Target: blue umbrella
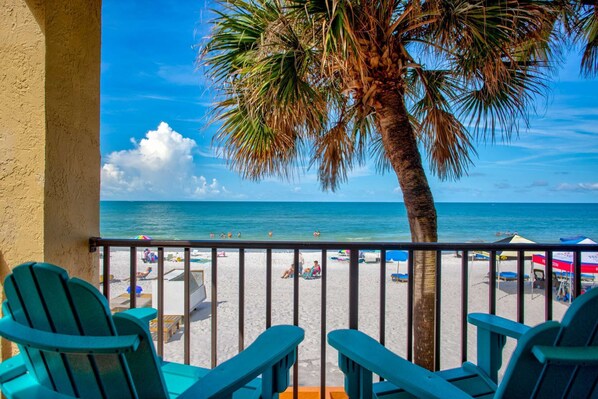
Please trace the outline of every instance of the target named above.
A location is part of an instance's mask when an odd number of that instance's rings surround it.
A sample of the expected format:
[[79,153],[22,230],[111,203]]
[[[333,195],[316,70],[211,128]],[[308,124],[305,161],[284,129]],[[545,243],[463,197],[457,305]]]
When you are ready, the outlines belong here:
[[386,261],[406,261],[408,258],[408,253],[407,251],[399,250],[390,250],[386,252]]
[[[140,295],[143,290],[142,287],[137,285],[135,289],[135,291],[138,297]],[[131,286],[127,287],[127,293],[129,293],[129,295],[131,291],[131,287],[129,287]]]
[[407,277],[407,274],[399,274],[399,262],[408,260],[408,252],[401,250],[390,250],[386,252],[386,261],[397,261],[397,269],[396,274],[391,275],[394,281],[406,281]]

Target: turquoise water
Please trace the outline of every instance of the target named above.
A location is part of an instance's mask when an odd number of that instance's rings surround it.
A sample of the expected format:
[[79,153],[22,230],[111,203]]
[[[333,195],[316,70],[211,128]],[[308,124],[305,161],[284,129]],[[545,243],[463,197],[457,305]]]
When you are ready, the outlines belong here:
[[[242,239],[256,240],[349,241],[411,241],[404,203],[272,202],[140,202],[102,201],[100,221],[102,238],[132,238],[143,233],[156,239],[209,239],[212,232],[217,240],[221,235],[231,233],[235,240],[240,232]],[[475,240],[490,242],[503,238],[496,233],[515,232],[536,242],[549,243],[558,242],[560,237],[584,235],[598,241],[598,204],[437,203],[439,238],[440,242],[461,242]],[[315,230],[321,232],[318,239],[313,234]]]

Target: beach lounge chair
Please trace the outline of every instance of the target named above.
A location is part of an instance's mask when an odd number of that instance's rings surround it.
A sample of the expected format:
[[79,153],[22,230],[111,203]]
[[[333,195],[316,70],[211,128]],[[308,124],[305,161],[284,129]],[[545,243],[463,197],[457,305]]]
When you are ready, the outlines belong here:
[[317,274],[317,270],[316,272],[313,267],[311,268],[310,268],[299,276],[305,279],[313,279],[317,278],[321,276],[321,272]]
[[148,276],[152,271],[152,267],[150,266],[148,266],[145,271],[140,271],[136,273],[136,277],[139,279],[146,279]]
[[392,273],[391,276],[391,280],[394,282],[407,282],[408,280],[408,274],[406,273]]
[[[519,275],[515,272],[506,271],[498,273],[497,277],[499,280],[506,281],[516,281]],[[528,281],[529,280],[529,276],[528,274],[524,274],[524,281]]]
[[[551,320],[533,328],[489,314],[469,314],[468,321],[478,327],[477,353],[478,365],[467,362],[459,368],[432,373],[394,354],[372,338],[356,330],[336,330],[328,334],[328,343],[339,351],[339,366],[345,374],[345,389],[351,399],[360,398],[474,398],[598,398],[598,290],[591,290],[575,299],[560,323]],[[498,370],[501,366],[502,352],[507,337],[518,339],[517,347],[512,355],[501,382],[497,384]],[[372,384],[372,373],[382,376],[386,381]]]
[[4,317],[0,321],[0,336],[18,344],[20,353],[0,363],[0,390],[5,397],[13,399],[22,398],[171,398],[272,398],[287,388],[289,381],[289,369],[296,360],[296,348],[303,338],[303,330],[294,326],[275,326],[267,330],[242,352],[211,370],[188,365],[164,361],[156,355],[148,326],[149,321],[157,316],[154,308],[134,308],[111,316],[106,300],[95,287],[80,279],[68,277],[66,271],[54,265],[43,263],[27,263],[14,268],[5,280],[4,289],[7,299],[3,304]]

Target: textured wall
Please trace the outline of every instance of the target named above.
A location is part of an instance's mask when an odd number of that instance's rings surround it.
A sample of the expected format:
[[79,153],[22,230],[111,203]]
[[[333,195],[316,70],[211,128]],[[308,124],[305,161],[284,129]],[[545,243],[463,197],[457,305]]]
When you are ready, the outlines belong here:
[[92,281],[97,280],[97,256],[88,252],[88,238],[99,234],[99,200],[100,178],[99,122],[100,44],[101,0],[3,0],[0,5],[0,120],[0,280],[17,264],[29,260],[42,260],[58,264],[68,269],[70,273]]
[[100,54],[101,36],[100,32],[101,4],[100,0],[45,0],[46,61],[46,115],[44,240],[45,244],[45,260],[67,267],[75,274],[92,281],[92,271],[97,281],[97,262],[93,263],[95,256],[88,253],[88,238],[99,234],[100,150],[99,144]]
[[45,41],[43,33],[43,26],[38,23],[25,2],[17,0],[7,0],[0,3],[0,107],[0,282],[4,280],[9,268],[21,261],[44,258],[44,240],[43,227],[44,223],[45,137],[46,126],[45,119]]

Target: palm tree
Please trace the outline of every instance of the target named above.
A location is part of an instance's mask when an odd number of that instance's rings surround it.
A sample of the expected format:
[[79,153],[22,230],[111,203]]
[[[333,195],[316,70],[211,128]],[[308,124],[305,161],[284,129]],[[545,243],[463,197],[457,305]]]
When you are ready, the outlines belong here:
[[[346,180],[348,170],[372,158],[380,171],[393,170],[399,179],[413,242],[437,242],[437,219],[434,201],[422,163],[422,152],[428,157],[431,170],[443,179],[456,179],[465,174],[475,152],[473,144],[476,139],[510,138],[526,120],[529,103],[543,91],[552,27],[558,16],[543,1],[529,0],[219,0],[212,33],[199,56],[221,91],[216,116],[222,122],[216,139],[223,147],[230,166],[246,178],[257,179],[271,175],[290,177],[301,163],[315,166],[323,189],[335,189]],[[430,369],[434,368],[434,345],[436,262],[434,252],[416,253],[414,276],[414,362]]]

